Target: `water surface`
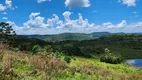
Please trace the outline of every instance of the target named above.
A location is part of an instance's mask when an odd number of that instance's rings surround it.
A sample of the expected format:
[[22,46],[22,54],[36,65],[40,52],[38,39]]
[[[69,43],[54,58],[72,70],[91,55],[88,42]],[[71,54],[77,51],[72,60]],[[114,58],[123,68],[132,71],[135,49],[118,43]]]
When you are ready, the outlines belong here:
[[132,60],[127,60],[124,62],[130,65],[134,68],[141,68],[142,70],[142,59],[130,59]]

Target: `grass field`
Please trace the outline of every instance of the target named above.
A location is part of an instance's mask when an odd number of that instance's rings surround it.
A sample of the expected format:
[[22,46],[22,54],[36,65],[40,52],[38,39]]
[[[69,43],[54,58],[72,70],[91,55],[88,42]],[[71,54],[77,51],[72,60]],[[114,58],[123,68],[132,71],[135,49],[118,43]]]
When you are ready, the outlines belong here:
[[127,80],[125,79],[130,80],[141,80],[142,76],[142,70],[134,69],[123,63],[119,64],[110,64],[101,62],[97,59],[92,59],[84,58],[76,57],[74,61],[73,59],[72,61],[69,65],[72,70],[68,73],[69,74],[65,76],[61,78],[61,77],[58,79],[63,80],[68,80],[66,79],[71,80]]
[[[0,75],[0,79],[7,80],[141,80],[142,78],[142,70],[138,69],[134,69],[127,65],[123,63],[119,64],[111,64],[100,62],[99,59],[95,58],[89,58],[73,57],[70,63],[66,63],[62,58],[49,57],[51,56],[46,57],[42,55],[38,54],[39,55],[34,55],[26,54],[29,52],[21,52],[19,51],[17,52],[9,50],[5,49],[7,50],[3,50],[0,55],[1,55],[0,62],[1,60]],[[64,57],[63,55],[62,57]]]

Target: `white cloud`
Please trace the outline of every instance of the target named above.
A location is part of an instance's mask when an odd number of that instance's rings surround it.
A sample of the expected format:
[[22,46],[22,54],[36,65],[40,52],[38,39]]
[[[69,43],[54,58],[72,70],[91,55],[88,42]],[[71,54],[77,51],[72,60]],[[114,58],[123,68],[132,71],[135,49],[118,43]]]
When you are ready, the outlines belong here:
[[91,5],[90,0],[66,0],[65,3],[66,6],[71,7],[89,7]]
[[2,14],[7,14],[7,12],[3,12]]
[[135,14],[137,14],[137,12],[132,12]]
[[70,16],[72,13],[68,11],[67,11],[62,14],[64,17],[65,21],[66,21],[70,20]]
[[52,27],[57,26],[58,28],[58,25],[62,25],[63,23],[63,21],[59,19],[59,17],[55,14],[53,14],[53,18],[47,20],[47,23],[48,27]]
[[3,20],[7,20],[9,18],[5,17],[2,17]]
[[29,17],[31,19],[41,14],[38,12],[34,12],[36,13],[31,13]]
[[0,11],[3,11],[7,9],[7,7],[2,4],[0,4]]
[[124,28],[127,24],[126,20],[122,20],[122,22],[121,22],[116,25],[115,25],[110,22],[104,23],[103,24],[104,29],[117,29]]
[[5,3],[9,9],[10,8],[12,7],[12,0],[5,0]]
[[6,22],[10,24],[8,25],[11,25],[14,30],[19,31],[21,27],[17,26],[14,22],[10,21],[8,21]]
[[137,22],[139,23],[135,24],[135,27],[142,27],[142,22]]
[[118,2],[126,5],[129,7],[132,6],[136,6],[136,0],[118,0]]
[[122,28],[126,26],[127,24],[126,20],[122,20],[122,22],[117,25],[118,28]]
[[79,12],[78,16],[79,18],[75,20],[71,20],[70,17],[70,16],[72,13],[68,11],[64,12],[63,14],[65,21],[61,21],[64,22],[62,24],[58,25],[57,29],[61,30],[64,29],[62,30],[67,30],[69,32],[88,32],[94,30],[93,28],[95,28],[95,24],[93,23],[90,24],[87,19],[83,19],[83,17]]
[[58,15],[54,14],[53,15],[51,18],[45,19],[44,17],[40,16],[40,13],[31,13],[29,16],[29,20],[24,23],[23,22],[23,26],[17,26],[14,22],[8,21],[13,27],[14,25],[14,31],[15,29],[18,34],[56,34],[68,32],[77,33],[84,33],[99,32],[101,31],[116,32],[114,33],[119,32],[141,32],[142,30],[142,22],[141,22],[130,24],[127,23],[126,20],[122,20],[120,23],[116,24],[110,23],[112,22],[108,22],[98,25],[97,25],[94,23],[89,23],[88,19],[84,19],[82,15],[79,12],[78,17],[77,19],[72,19],[70,18],[71,14],[74,14],[71,12],[67,11],[63,13],[64,19],[65,20],[61,20]]
[[106,22],[108,23],[103,23],[103,25],[106,29],[110,29],[116,27],[110,22]]
[[44,24],[45,18],[40,16],[39,17],[40,13],[31,13],[29,17],[31,19],[29,20],[28,21],[24,23],[24,27],[29,28],[34,27],[32,28],[43,27],[48,27],[46,26],[48,25]]
[[37,0],[38,3],[42,3],[48,1],[52,1],[50,0]]
[[4,10],[8,9],[14,10],[14,7],[12,7],[12,0],[5,0],[5,6],[4,4],[0,4],[0,11],[6,11]]

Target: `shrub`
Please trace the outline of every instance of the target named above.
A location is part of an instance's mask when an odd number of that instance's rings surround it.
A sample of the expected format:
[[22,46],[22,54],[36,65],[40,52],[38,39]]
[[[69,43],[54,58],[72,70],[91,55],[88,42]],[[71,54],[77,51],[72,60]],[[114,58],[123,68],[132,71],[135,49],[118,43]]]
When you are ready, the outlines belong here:
[[42,54],[47,55],[51,55],[53,50],[51,45],[47,45],[43,47],[45,48],[42,49]]
[[71,61],[71,57],[67,56],[65,56],[64,59],[67,63],[70,63]]
[[41,49],[42,48],[38,45],[34,45],[36,46],[33,46],[31,53],[32,51],[32,55],[33,55],[40,51]]
[[114,64],[117,64],[122,62],[123,60],[121,55],[115,55],[109,52],[111,51],[106,48],[105,50],[106,54],[105,54],[100,57],[100,61],[103,62]]
[[106,55],[102,55],[100,58],[100,61],[103,62],[114,64],[117,64],[122,62],[123,61],[121,56],[114,55],[104,54]]
[[54,51],[53,50],[51,45],[46,45],[48,46],[44,46],[43,51],[50,52]]
[[61,52],[58,51],[54,52],[53,56],[55,56],[57,58],[61,58],[64,54]]

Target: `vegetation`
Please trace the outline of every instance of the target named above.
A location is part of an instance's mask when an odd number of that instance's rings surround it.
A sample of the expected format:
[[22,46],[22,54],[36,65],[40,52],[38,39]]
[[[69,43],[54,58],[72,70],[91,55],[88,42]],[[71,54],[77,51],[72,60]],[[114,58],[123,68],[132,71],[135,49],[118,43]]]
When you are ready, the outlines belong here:
[[14,45],[16,35],[15,30],[14,32],[11,25],[10,27],[8,23],[0,22],[0,44],[5,43],[12,45]]
[[[142,47],[141,49],[142,45],[141,46],[142,42],[142,35],[140,34],[113,34],[115,35],[110,35],[101,37],[97,39],[92,40],[76,41],[72,41],[70,40],[66,41],[56,42],[52,44],[50,45],[52,45],[54,50],[63,51],[65,51],[64,49],[64,46],[67,45],[72,45],[74,47],[78,48],[79,51],[77,51],[80,55],[76,55],[78,54],[76,53],[75,52],[76,56],[80,56],[89,57],[99,56],[105,52],[104,49],[106,48],[110,49],[112,53],[117,55],[118,54],[120,55],[125,59],[142,58]],[[67,52],[73,51],[75,49],[71,48],[73,49],[69,51],[66,51]]]
[[112,80],[110,79],[117,80],[141,80],[142,76],[142,70],[136,69],[134,69],[125,64],[121,63],[122,64],[112,64],[101,62],[100,63],[99,59],[91,58],[87,58],[73,57],[76,59],[71,59],[71,61],[70,63],[66,63],[62,58],[56,58],[53,56],[46,56],[39,53],[35,55],[31,55],[27,52],[23,52],[19,51],[17,52],[6,49],[3,49],[3,51],[0,55],[1,56],[3,56],[0,61],[1,62],[0,79],[3,80],[100,80]]
[[71,61],[71,57],[67,56],[65,56],[64,59],[67,63],[70,63]]
[[142,78],[142,69],[135,69],[124,63],[123,64],[123,59],[138,58],[142,58],[141,52],[142,52],[141,38],[142,36],[137,34],[119,34],[104,36],[97,39],[92,40],[76,41],[72,41],[68,40],[59,42],[48,42],[33,38],[27,38],[19,36],[14,36],[16,35],[12,28],[9,24],[5,23],[0,23],[0,37],[0,43],[1,41],[0,48],[0,80],[141,80]]
[[86,40],[95,39],[102,36],[109,35],[112,33],[104,32],[95,32],[93,33],[88,34],[82,33],[66,33],[54,35],[19,35],[27,38],[33,38],[40,39],[46,41],[52,42],[56,42],[68,40],[79,40],[77,41]]
[[32,52],[33,55],[39,52],[40,50],[40,46],[39,45],[35,45],[34,47],[33,45]]
[[106,48],[105,51],[106,54],[105,54],[100,57],[100,61],[103,62],[115,64],[121,63],[123,60],[121,56],[119,55],[114,54],[110,52],[111,51]]
[[[47,44],[51,45],[49,44],[51,43],[43,41],[38,39],[34,39],[34,38],[29,39],[22,37],[17,37],[16,40],[16,45],[15,43],[16,46],[14,47],[19,47],[17,48],[21,51],[26,51],[24,50],[29,51],[31,51],[33,47],[33,46],[38,45],[41,47],[43,47],[47,45]],[[28,46],[28,47],[27,48],[27,46]]]

